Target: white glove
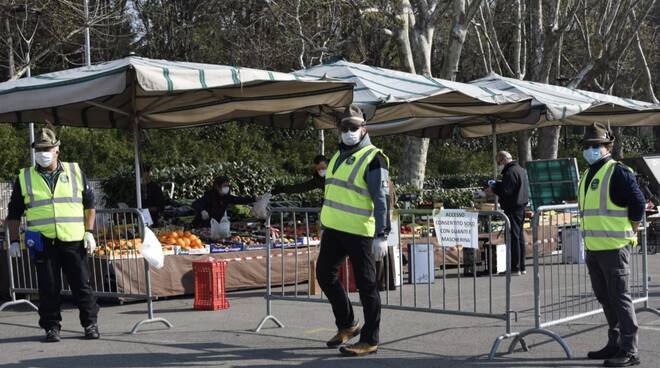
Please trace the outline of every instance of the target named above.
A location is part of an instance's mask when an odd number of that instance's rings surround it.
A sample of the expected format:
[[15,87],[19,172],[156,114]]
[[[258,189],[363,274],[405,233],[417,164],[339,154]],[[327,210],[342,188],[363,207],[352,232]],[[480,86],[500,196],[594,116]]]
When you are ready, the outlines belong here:
[[96,247],[96,242],[92,233],[90,232],[85,232],[83,239],[85,248],[88,250],[88,253],[92,253],[95,251]]
[[492,180],[488,180],[488,185],[490,188],[494,188],[496,185],[496,180],[490,179]]
[[210,217],[209,214],[206,210],[202,210],[204,211],[201,211],[201,216],[202,220],[206,221],[207,219],[208,221]]
[[373,239],[372,245],[372,249],[375,261],[379,261],[383,259],[387,253],[387,240],[383,237],[378,237]]
[[18,258],[21,256],[20,243],[15,241],[16,242],[12,242],[9,246],[8,253],[10,257]]

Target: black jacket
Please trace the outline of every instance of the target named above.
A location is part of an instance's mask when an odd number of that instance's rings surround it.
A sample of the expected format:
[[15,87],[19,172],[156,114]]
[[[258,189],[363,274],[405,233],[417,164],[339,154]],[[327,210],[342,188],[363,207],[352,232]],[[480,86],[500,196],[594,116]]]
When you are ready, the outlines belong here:
[[[219,222],[223,217],[229,206],[237,204],[249,204],[256,201],[256,197],[251,197],[235,196],[230,194],[220,195],[213,189],[212,189],[204,193],[202,197],[193,202],[192,206],[194,209],[196,214],[193,220],[192,226],[196,228],[203,227],[210,227],[210,219],[213,219]],[[200,213],[205,210],[209,213],[210,218],[209,220],[203,220]]]
[[318,173],[314,173],[313,177],[305,182],[289,185],[278,185],[274,186],[271,192],[272,195],[275,195],[283,193],[291,194],[296,193],[302,193],[317,189],[324,189],[325,178],[318,175]]
[[515,160],[505,165],[502,171],[502,181],[497,181],[493,190],[496,195],[498,195],[500,205],[503,210],[509,210],[525,206],[529,202],[528,181],[526,171]]
[[167,203],[166,199],[159,184],[153,181],[141,186],[142,196],[142,204],[143,208],[149,209],[151,217],[155,227],[159,226],[160,215]]

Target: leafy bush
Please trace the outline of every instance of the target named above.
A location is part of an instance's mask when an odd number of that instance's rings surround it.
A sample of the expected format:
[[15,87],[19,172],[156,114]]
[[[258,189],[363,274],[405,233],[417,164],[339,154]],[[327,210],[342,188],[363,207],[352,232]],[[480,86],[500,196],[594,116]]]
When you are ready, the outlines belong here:
[[[184,164],[153,170],[154,178],[157,182],[174,182],[174,200],[189,200],[201,197],[205,191],[211,188],[213,180],[218,176],[223,175],[229,178],[230,182],[231,192],[236,195],[249,196],[258,196],[268,191],[276,182],[288,184],[309,179],[301,176],[291,176],[255,161],[232,161],[209,165],[192,165]],[[124,202],[130,205],[135,203],[135,179],[133,167],[121,167],[102,183],[109,206],[116,206],[117,202]],[[276,199],[294,200],[313,205],[320,205],[323,194],[321,190],[306,193],[286,195],[280,195]]]
[[444,175],[432,177],[428,177],[425,179],[424,188],[430,190],[443,188],[446,189],[467,188],[472,187],[479,187],[484,186],[488,179],[492,179],[492,174],[491,176],[483,174],[456,174],[452,175]]

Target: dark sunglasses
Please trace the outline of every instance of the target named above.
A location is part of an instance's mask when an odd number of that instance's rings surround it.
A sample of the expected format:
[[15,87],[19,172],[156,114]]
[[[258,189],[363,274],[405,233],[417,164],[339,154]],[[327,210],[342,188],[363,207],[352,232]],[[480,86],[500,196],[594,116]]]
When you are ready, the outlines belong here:
[[602,144],[593,144],[589,145],[585,145],[584,144],[583,149],[589,149],[591,148],[596,149],[600,149],[602,146]]
[[354,132],[360,129],[363,126],[349,126],[351,127],[345,126],[341,126],[343,127],[340,127],[341,132],[345,133],[349,131]]

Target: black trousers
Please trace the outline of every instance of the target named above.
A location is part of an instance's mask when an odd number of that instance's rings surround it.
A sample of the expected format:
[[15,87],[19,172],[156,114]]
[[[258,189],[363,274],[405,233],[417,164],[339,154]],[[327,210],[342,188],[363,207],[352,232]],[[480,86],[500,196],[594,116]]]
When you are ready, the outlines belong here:
[[511,227],[510,237],[511,241],[511,272],[525,271],[526,246],[524,236],[524,230],[523,226],[524,222],[525,207],[518,207],[511,209],[505,209],[504,211],[507,217],[509,218]]
[[35,263],[39,285],[39,325],[46,330],[55,327],[60,327],[61,317],[61,291],[62,285],[61,270],[71,288],[73,298],[79,310],[79,318],[82,326],[86,327],[97,322],[99,307],[89,281],[90,275],[88,265],[87,253],[82,241],[70,242],[63,242],[42,237],[44,244],[44,250],[36,255]]
[[[602,307],[610,329],[608,345],[619,345],[621,350],[633,353],[637,353],[637,336],[638,326],[634,307],[629,289],[630,263],[631,251],[630,246],[615,250],[597,251],[586,251],[586,262],[593,290],[595,295]],[[619,336],[621,341],[616,341]]]
[[380,295],[377,288],[375,264],[372,249],[373,238],[359,236],[331,229],[325,229],[322,236],[320,253],[317,262],[316,272],[319,285],[331,303],[336,325],[338,329],[350,327],[355,323],[355,317],[351,303],[337,276],[339,268],[348,255],[351,262],[364,313],[364,324],[361,331],[360,341],[375,345],[379,343],[379,331],[381,308]]

